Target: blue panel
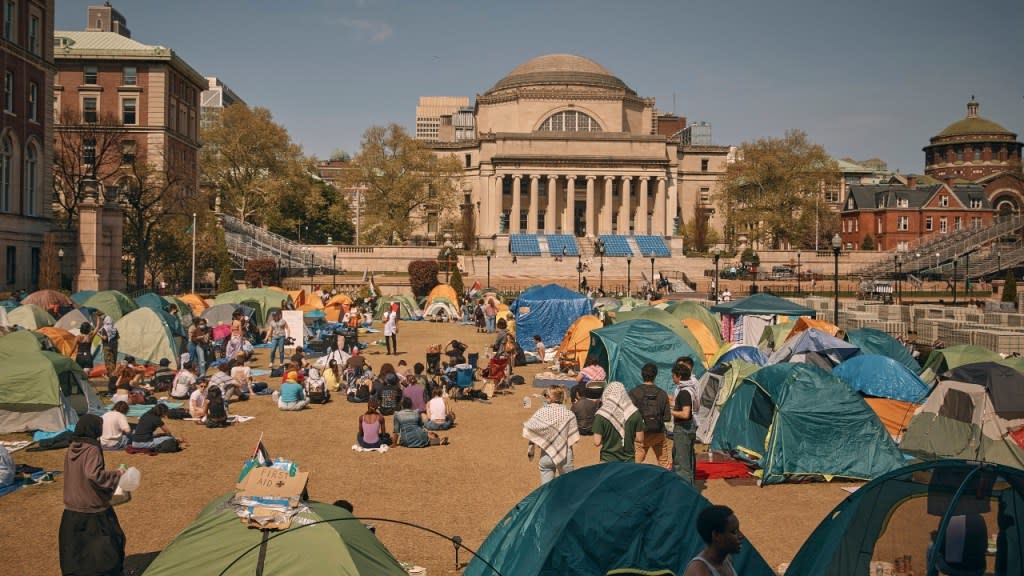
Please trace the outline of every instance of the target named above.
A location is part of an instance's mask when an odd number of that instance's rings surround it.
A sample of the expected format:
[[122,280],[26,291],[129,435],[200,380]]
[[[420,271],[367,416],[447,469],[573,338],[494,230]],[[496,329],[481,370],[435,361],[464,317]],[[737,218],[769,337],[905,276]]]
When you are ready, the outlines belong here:
[[600,238],[605,244],[605,256],[616,257],[626,257],[633,256],[633,252],[628,243],[627,237],[620,235],[601,235]]
[[537,236],[526,234],[514,234],[510,236],[510,250],[513,255],[522,256],[540,256],[541,252]]
[[657,236],[639,235],[634,237],[642,256],[670,257],[671,253],[661,237]]
[[562,234],[550,234],[546,236],[549,251],[551,255],[563,255],[564,248],[564,255],[574,257],[579,255],[579,249],[575,239],[572,235]]

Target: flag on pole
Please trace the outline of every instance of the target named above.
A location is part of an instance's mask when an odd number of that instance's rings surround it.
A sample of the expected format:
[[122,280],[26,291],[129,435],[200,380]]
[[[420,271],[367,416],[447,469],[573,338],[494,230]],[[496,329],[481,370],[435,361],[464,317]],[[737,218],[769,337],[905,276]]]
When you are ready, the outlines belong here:
[[471,296],[475,296],[476,295],[481,291],[482,287],[479,281],[475,281],[471,287],[469,292]]
[[252,459],[257,462],[261,466],[268,466],[272,465],[272,460],[262,441],[262,433],[252,456]]

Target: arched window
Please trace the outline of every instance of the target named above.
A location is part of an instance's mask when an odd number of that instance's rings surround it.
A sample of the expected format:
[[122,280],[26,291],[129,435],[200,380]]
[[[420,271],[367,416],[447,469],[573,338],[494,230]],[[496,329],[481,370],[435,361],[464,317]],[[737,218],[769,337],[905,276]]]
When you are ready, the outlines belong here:
[[601,132],[602,130],[597,121],[585,113],[573,110],[569,110],[556,113],[546,119],[539,128],[539,131],[566,132]]
[[27,215],[34,215],[36,211],[36,207],[38,178],[37,168],[38,164],[37,159],[37,154],[35,145],[30,143],[26,149],[25,158],[25,164],[23,176],[24,182],[24,196],[23,213]]
[[11,208],[11,198],[13,149],[11,139],[9,135],[4,137],[0,146],[0,212],[10,212]]

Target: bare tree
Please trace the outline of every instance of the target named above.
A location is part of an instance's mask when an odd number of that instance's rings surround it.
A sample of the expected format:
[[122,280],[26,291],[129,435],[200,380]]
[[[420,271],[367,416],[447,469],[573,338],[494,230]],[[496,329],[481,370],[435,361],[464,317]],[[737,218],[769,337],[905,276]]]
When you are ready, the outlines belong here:
[[[104,115],[95,122],[62,122],[55,125],[54,134],[55,138],[53,171],[55,214],[63,230],[73,230],[76,224],[79,204],[82,196],[82,181],[89,177],[105,183],[120,170],[125,152],[122,148],[126,130],[116,116]],[[78,110],[66,108],[61,112],[60,119],[81,119]]]

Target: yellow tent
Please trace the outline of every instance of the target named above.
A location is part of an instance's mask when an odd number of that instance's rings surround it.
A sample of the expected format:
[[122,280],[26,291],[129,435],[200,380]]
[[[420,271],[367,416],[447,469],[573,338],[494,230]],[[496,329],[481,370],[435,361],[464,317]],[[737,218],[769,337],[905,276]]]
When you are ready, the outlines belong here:
[[77,349],[77,344],[76,337],[66,330],[54,327],[41,327],[36,331],[42,334],[46,335],[60,354],[72,358],[76,357]]
[[288,293],[292,300],[292,302],[296,309],[301,309],[301,306],[305,304],[307,295],[305,289],[300,289],[295,291],[289,291]]
[[807,316],[800,316],[786,338],[787,341],[802,332],[810,328],[814,328],[831,336],[836,336],[839,330],[837,326],[827,321],[811,318]]
[[699,343],[704,356],[704,362],[705,366],[711,366],[710,361],[717,353],[720,345],[718,341],[706,325],[698,319],[694,318],[686,318],[681,321],[690,331]]
[[578,318],[567,330],[559,346],[559,354],[563,357],[575,361],[582,368],[589,348],[591,331],[604,327],[602,321],[593,315],[585,315]]
[[456,314],[461,314],[460,298],[454,289],[448,284],[439,284],[432,289],[427,298],[424,310],[429,308],[436,298],[443,297],[454,307]]
[[200,296],[197,294],[191,293],[178,296],[179,299],[189,305],[193,317],[197,318],[201,316],[203,311],[205,311],[210,305]]
[[338,294],[329,299],[324,308],[326,320],[330,322],[338,322],[341,318],[346,310],[350,307],[353,301],[347,294]]

